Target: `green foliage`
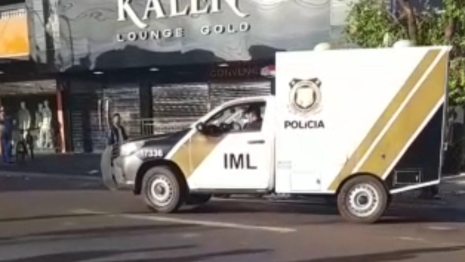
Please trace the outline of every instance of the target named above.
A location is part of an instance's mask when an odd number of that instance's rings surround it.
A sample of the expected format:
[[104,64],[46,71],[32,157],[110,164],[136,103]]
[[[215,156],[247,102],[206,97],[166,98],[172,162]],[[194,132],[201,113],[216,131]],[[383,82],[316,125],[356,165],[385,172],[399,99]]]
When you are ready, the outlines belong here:
[[396,20],[386,7],[386,4],[379,0],[361,0],[354,3],[348,16],[348,24],[344,31],[346,39],[350,43],[355,44],[361,47],[366,48],[380,47],[385,45],[385,40],[390,43],[389,39],[385,39],[387,35],[392,39],[398,39],[405,38],[406,34],[404,29]]
[[[450,102],[453,104],[465,105],[465,0],[443,0],[443,10],[439,11],[425,5],[422,10],[415,10],[416,24],[417,26],[416,45],[420,46],[433,45],[449,45],[453,46],[450,59],[449,81],[450,95]],[[401,39],[411,39],[408,34],[408,28],[405,19],[399,20],[400,14],[395,14],[391,13],[384,0],[358,0],[353,4],[347,20],[348,24],[344,31],[346,40],[350,43],[365,48],[371,48],[387,46],[392,46],[393,43]],[[454,32],[451,39],[446,39],[446,30],[450,26],[451,21],[455,21]]]

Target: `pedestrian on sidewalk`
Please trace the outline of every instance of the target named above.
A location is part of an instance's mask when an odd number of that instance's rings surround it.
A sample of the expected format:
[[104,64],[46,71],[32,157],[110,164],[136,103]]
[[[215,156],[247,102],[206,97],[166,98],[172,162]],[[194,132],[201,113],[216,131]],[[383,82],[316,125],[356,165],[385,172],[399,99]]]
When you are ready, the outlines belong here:
[[[3,126],[4,115],[5,117],[4,112],[4,107],[0,105],[0,140],[1,142],[1,136],[3,132],[4,124]],[[3,150],[2,146],[0,141],[0,154],[1,152],[2,154]]]
[[31,160],[33,160],[35,158],[34,151],[34,140],[33,136],[32,136],[30,131],[27,131],[26,137],[25,141],[28,149]]
[[2,129],[1,135],[2,157],[3,163],[7,163],[8,164],[12,163],[12,152],[13,148],[12,147],[13,125],[12,119],[9,115],[5,114],[2,120],[0,120],[1,121]]
[[117,146],[121,145],[124,141],[128,139],[127,134],[124,128],[121,124],[121,117],[119,113],[115,113],[112,118],[112,121],[108,138],[108,145]]
[[116,113],[112,116],[112,121],[110,124],[110,128],[108,136],[107,147],[102,154],[100,166],[101,167],[102,179],[106,187],[113,190],[116,189],[117,181],[115,176],[113,172],[113,156],[116,154],[119,147],[124,141],[128,139],[126,132],[124,128],[121,124],[121,118],[120,114]]

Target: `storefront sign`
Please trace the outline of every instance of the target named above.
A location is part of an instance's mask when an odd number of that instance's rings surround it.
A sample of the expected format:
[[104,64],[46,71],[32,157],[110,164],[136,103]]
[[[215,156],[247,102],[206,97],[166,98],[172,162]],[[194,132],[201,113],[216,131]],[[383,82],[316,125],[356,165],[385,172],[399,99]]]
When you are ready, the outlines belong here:
[[[133,8],[131,0],[118,0],[118,17],[117,21],[123,22],[129,20],[133,22],[138,28],[143,29],[149,28],[148,20],[153,19],[164,19],[183,16],[189,16],[206,15],[216,13],[221,13],[226,5],[236,15],[241,18],[250,16],[239,9],[238,0],[208,0],[204,1],[196,0],[184,1],[174,0],[170,0],[169,8],[164,7],[160,0],[147,0],[143,14],[137,14]],[[117,38],[118,42],[145,40],[156,40],[164,38],[180,38],[185,36],[185,29],[180,27],[158,30],[148,30],[137,32],[134,31],[122,34],[117,34]],[[246,32],[250,30],[250,24],[246,22],[242,22],[237,24],[219,24],[213,25],[207,24],[200,27],[199,31],[201,35],[222,34],[232,34],[240,32]],[[180,8],[179,2],[188,2],[188,4]]]
[[30,51],[29,42],[28,30],[27,13],[25,9],[15,9],[17,10],[0,11],[0,31],[1,35],[0,40],[0,57],[11,57],[28,56]]
[[261,75],[261,67],[259,66],[250,66],[246,67],[234,67],[216,68],[210,71],[210,78],[215,79],[241,78],[249,78],[260,77]]
[[202,65],[204,66],[216,64],[220,61],[227,62],[232,67],[213,70],[217,77],[223,78],[235,75],[250,75],[250,65],[245,66],[248,70],[236,69],[235,63],[247,61],[274,61],[276,52],[283,51],[312,49],[317,43],[330,41],[332,36],[330,1],[312,0],[152,0],[40,0],[32,2],[30,14],[40,14],[43,10],[42,2],[58,2],[56,22],[52,16],[49,26],[52,33],[57,25],[60,29],[55,38],[61,41],[53,46],[45,46],[43,33],[49,17],[41,18],[36,15],[31,17],[35,30],[31,32],[34,50],[33,59],[41,63],[48,61],[44,54],[52,54],[52,50],[61,59],[55,59],[57,68],[62,71],[100,70],[129,68]]

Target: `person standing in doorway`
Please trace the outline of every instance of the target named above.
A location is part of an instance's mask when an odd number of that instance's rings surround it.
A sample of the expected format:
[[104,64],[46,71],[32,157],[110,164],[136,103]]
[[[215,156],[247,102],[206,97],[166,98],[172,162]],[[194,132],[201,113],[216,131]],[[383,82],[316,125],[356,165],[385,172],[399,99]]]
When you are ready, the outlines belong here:
[[32,161],[35,157],[34,152],[34,139],[30,132],[31,131],[27,131],[26,136],[26,140],[25,138],[26,143],[29,153],[31,159]]
[[121,117],[119,113],[115,113],[112,118],[112,122],[110,128],[108,139],[108,145],[113,145],[113,146],[117,145],[117,146],[121,145],[124,141],[128,139],[127,134],[124,128],[121,124]]
[[[4,107],[0,105],[0,140],[1,142],[2,132],[3,134],[4,122],[3,124],[4,120]],[[2,155],[3,149],[1,143],[0,144],[0,152]]]
[[113,115],[108,136],[107,147],[104,151],[102,155],[100,166],[101,166],[101,170],[103,181],[107,188],[114,189],[116,188],[117,181],[113,171],[113,157],[115,153],[118,149],[121,144],[128,138],[126,132],[124,128],[121,124],[121,115],[117,113]]
[[2,153],[2,157],[3,163],[11,164],[12,162],[12,151],[13,125],[12,118],[8,115],[4,113],[4,116],[2,120],[2,128],[1,139]]

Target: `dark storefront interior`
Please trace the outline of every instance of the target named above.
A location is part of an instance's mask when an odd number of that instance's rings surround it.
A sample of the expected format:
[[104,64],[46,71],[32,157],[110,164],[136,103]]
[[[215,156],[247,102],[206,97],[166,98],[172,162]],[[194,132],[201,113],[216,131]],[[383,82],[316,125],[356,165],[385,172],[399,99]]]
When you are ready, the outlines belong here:
[[[262,76],[261,68],[274,64],[276,51],[312,49],[315,45],[330,38],[329,4],[325,3],[318,7],[302,5],[294,1],[285,1],[274,7],[242,1],[222,5],[220,12],[205,13],[197,17],[185,15],[174,18],[160,19],[153,17],[144,21],[148,28],[142,29],[134,21],[144,15],[147,0],[134,0],[124,7],[116,0],[46,0],[42,1],[18,0],[27,11],[28,33],[30,44],[29,60],[24,63],[30,67],[7,65],[3,70],[6,74],[0,77],[1,82],[47,79],[59,84],[60,89],[48,94],[53,112],[54,134],[62,134],[62,148],[76,152],[99,152],[105,149],[109,124],[112,114],[119,113],[130,137],[175,131],[184,128],[215,107],[229,100],[246,96],[267,95],[273,92],[273,79]],[[130,36],[139,33],[156,31],[161,28],[183,31],[183,37],[166,37],[159,39],[145,39],[129,40]],[[45,95],[26,92],[24,97],[11,98],[4,104],[17,109],[18,101],[25,101],[29,110],[34,110]],[[241,24],[246,30],[203,33],[205,28],[238,28]],[[138,17],[126,17],[123,22],[119,16],[132,9]],[[239,16],[232,9],[239,10],[247,16]],[[191,1],[180,1],[181,5],[189,5]],[[275,16],[278,8],[281,15]],[[170,9],[167,1],[164,7]],[[121,35],[126,41],[119,41]]]
[[[100,75],[92,74],[77,74],[69,75],[64,82],[68,94],[65,102],[68,114],[70,135],[68,143],[74,152],[100,152],[105,148],[109,122],[113,113],[119,113],[130,137],[134,137],[175,131],[185,128],[215,107],[229,100],[246,96],[267,95],[271,93],[271,80],[260,76],[260,70],[255,70],[256,75],[247,75],[243,78],[237,77],[211,77],[212,72],[217,68],[205,67],[203,72],[198,68],[190,70],[190,68],[176,69],[176,73],[164,72],[170,70],[162,68],[155,72],[136,70],[126,70],[122,73],[114,72],[106,72]],[[231,69],[221,68],[222,72],[234,71],[235,67]],[[256,65],[257,69],[263,65]]]
[[2,83],[0,85],[1,92],[0,103],[4,109],[6,114],[14,119],[14,123],[13,140],[15,144],[19,141],[25,138],[26,132],[29,132],[33,138],[34,147],[36,153],[50,153],[61,152],[61,139],[60,134],[62,127],[58,116],[59,108],[57,102],[57,89],[56,80],[38,80],[36,81],[10,82]]

